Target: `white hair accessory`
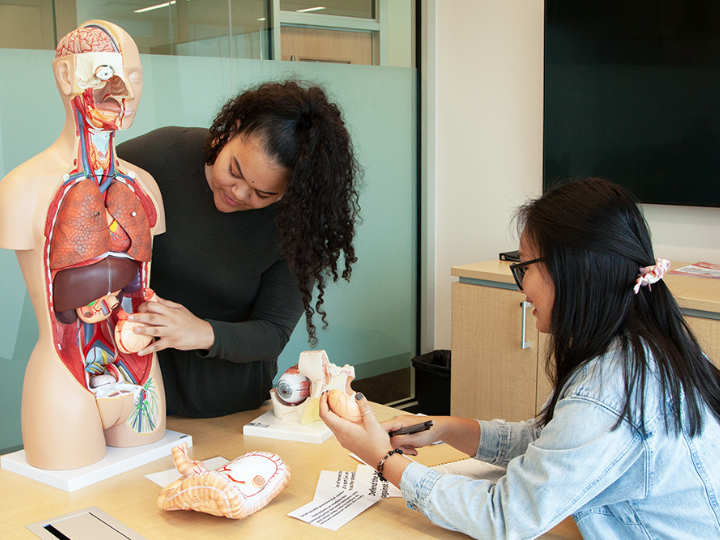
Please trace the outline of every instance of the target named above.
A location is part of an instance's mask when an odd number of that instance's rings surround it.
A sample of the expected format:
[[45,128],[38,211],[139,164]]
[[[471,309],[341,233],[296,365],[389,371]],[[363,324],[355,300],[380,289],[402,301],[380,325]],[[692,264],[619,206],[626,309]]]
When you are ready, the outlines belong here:
[[651,288],[651,285],[661,280],[670,267],[670,263],[669,260],[657,258],[655,265],[640,268],[640,272],[633,290],[636,295],[639,291],[641,287],[646,286]]

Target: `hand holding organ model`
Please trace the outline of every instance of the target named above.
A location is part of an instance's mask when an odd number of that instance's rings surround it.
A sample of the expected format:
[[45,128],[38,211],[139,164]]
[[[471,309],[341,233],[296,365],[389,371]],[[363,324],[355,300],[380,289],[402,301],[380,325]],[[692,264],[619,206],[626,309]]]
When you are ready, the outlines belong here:
[[15,169],[0,182],[0,247],[15,250],[38,320],[40,337],[27,365],[22,398],[22,430],[27,462],[34,467],[63,470],[89,465],[103,458],[106,446],[140,446],[163,438],[165,427],[164,391],[156,357],[136,354],[153,338],[135,335],[126,316],[155,295],[148,287],[153,235],[164,231],[164,217],[159,190],[149,174],[118,159],[115,154],[115,131],[131,126],[141,93],[142,73],[137,47],[128,34],[112,23],[91,20],[65,36],[58,45],[52,69],[67,113],[62,134],[52,146]]

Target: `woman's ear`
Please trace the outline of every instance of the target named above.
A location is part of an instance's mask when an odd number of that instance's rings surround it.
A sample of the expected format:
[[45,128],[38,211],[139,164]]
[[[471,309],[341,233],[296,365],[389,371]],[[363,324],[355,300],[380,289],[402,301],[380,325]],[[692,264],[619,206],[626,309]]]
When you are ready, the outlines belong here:
[[228,136],[228,141],[232,140],[237,134],[238,134],[241,122],[239,118],[235,123],[234,127]]
[[75,73],[74,64],[68,57],[60,59],[54,61],[53,66],[54,74],[61,92],[65,95],[71,95],[73,90],[74,74]]

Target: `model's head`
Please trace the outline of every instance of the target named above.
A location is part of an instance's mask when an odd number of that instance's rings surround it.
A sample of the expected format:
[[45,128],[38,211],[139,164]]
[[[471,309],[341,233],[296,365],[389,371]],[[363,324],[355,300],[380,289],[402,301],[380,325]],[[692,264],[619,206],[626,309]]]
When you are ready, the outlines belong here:
[[[259,208],[279,201],[277,218],[282,252],[299,281],[305,304],[307,328],[314,343],[315,329],[311,320],[315,310],[326,320],[321,306],[326,277],[348,279],[356,259],[353,246],[354,227],[359,209],[357,187],[359,167],[355,159],[351,139],[339,109],[320,87],[294,81],[277,83],[266,83],[242,93],[225,104],[213,123],[205,149],[207,164],[213,167],[211,182],[217,208],[224,212]],[[257,170],[266,170],[266,175],[255,174],[247,178],[239,174],[237,164],[249,163],[254,149],[261,149],[264,155],[257,158]],[[318,289],[318,300],[313,308],[310,304],[314,282]],[[342,254],[345,268],[339,272],[337,263]]]
[[[633,195],[625,189],[605,180],[592,178],[572,182],[556,187],[538,199],[522,207],[518,212],[521,235],[521,250],[527,259],[541,258],[543,262],[527,267],[526,279],[531,278],[531,272],[544,272],[554,287],[554,305],[563,308],[551,310],[549,331],[563,333],[581,322],[586,328],[604,332],[618,329],[635,298],[633,287],[641,268],[655,263],[648,227]],[[649,291],[642,289],[640,295],[644,298]],[[652,289],[666,287],[661,283]]]
[[62,38],[57,46],[53,69],[60,91],[91,128],[106,130],[126,129],[131,126],[142,92],[142,70],[137,46],[127,32],[116,25],[105,21],[88,21]]

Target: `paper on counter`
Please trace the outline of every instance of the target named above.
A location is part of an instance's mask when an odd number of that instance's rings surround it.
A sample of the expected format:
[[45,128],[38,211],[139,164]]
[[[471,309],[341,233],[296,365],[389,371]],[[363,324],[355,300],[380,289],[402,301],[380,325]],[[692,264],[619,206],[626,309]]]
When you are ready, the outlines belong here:
[[400,490],[390,483],[386,481],[380,481],[374,469],[367,465],[362,464],[357,466],[356,471],[321,471],[314,497],[314,499],[318,499],[325,493],[340,489],[353,491],[357,491],[365,496],[371,497],[376,499],[392,497],[402,497]]
[[720,265],[704,262],[699,262],[667,272],[670,274],[691,276],[694,277],[703,277],[720,279]]
[[291,517],[297,518],[310,524],[335,531],[378,501],[379,499],[365,496],[355,491],[335,488],[331,491],[324,492],[320,498],[315,499],[310,503],[288,514]]
[[401,491],[388,481],[381,481],[378,476],[374,468],[365,464],[357,465],[355,481],[355,489],[366,496],[377,498],[402,497]]
[[313,525],[335,530],[348,522],[381,499],[389,497],[401,497],[401,491],[387,481],[380,481],[373,468],[364,464],[360,464],[355,471],[321,471],[312,502],[292,512],[288,515]]

